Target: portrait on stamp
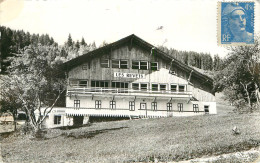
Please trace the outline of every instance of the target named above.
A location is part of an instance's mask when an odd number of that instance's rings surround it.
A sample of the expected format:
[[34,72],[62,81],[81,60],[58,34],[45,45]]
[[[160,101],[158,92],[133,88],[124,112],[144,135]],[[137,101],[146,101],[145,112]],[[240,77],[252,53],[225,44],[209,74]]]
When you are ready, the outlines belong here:
[[218,34],[219,43],[223,45],[242,44],[253,44],[254,42],[254,2],[221,2],[220,6],[219,4],[221,14],[218,14],[219,18],[222,21],[217,22],[220,23],[218,30],[220,30]]

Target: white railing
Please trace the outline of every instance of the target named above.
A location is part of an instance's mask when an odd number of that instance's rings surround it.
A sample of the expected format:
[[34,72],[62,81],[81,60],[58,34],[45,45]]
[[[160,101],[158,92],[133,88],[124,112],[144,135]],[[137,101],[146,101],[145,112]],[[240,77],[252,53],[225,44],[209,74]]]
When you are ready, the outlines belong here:
[[120,88],[106,88],[95,87],[91,88],[76,88],[70,89],[66,92],[70,95],[75,94],[117,94],[134,95],[142,95],[140,94],[147,95],[159,96],[164,95],[176,95],[183,96],[192,95],[192,92],[187,91],[179,92],[174,92],[170,90],[158,91],[156,91],[148,89],[143,89],[139,90]]
[[73,108],[66,108],[66,115],[71,116],[93,116],[112,117],[147,117],[152,118],[163,117],[182,116],[188,116],[201,115],[205,114],[203,111],[195,113],[190,111],[188,112],[183,111],[183,112],[176,111],[156,110],[138,110],[132,111],[125,109],[105,109],[85,108],[81,108],[77,109]]

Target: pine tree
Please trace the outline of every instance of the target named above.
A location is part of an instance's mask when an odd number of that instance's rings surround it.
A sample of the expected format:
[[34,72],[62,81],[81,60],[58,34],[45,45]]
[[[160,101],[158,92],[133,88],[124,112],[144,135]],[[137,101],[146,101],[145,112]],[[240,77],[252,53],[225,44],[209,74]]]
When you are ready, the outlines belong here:
[[75,44],[75,46],[78,50],[80,48],[80,44],[78,40],[77,40]]
[[73,41],[71,37],[71,34],[69,34],[68,39],[66,43],[67,46],[69,47],[73,46]]
[[83,37],[82,38],[82,39],[80,43],[81,45],[85,46],[86,44],[86,43]]

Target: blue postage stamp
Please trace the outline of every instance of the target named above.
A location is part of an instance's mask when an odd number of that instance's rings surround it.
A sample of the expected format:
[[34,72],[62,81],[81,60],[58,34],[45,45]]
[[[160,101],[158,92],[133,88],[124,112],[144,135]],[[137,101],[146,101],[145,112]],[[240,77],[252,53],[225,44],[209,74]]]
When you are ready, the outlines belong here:
[[255,6],[254,2],[251,2],[247,1],[245,2],[219,2],[218,5],[218,44],[221,45],[250,45],[254,44],[254,14]]

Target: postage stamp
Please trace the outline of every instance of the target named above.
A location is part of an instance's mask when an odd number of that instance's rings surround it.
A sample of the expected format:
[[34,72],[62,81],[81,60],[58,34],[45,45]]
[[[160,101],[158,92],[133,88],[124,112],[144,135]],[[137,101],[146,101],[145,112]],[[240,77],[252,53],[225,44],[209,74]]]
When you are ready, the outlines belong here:
[[250,1],[240,2],[236,2],[232,1],[234,2],[218,2],[218,34],[217,33],[218,41],[218,45],[250,45],[254,44],[254,23],[255,11],[254,13],[255,7],[255,3]]

